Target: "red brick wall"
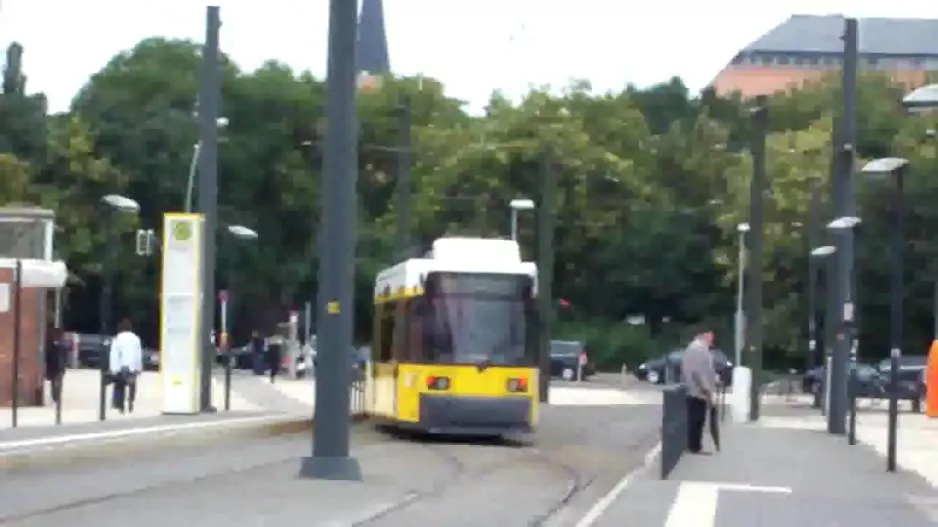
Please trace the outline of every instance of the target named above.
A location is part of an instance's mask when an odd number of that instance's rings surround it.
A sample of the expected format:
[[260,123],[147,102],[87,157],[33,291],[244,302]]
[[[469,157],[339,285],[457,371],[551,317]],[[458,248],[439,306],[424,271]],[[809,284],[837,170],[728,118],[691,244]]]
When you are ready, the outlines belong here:
[[[35,405],[42,404],[43,363],[40,359],[39,342],[39,297],[45,293],[44,289],[22,289],[21,306],[21,321],[19,379],[18,391],[20,405]],[[10,311],[0,313],[0,407],[9,407],[12,400],[12,371],[14,340],[13,286],[10,285]],[[0,269],[0,283],[12,283],[12,269]]]

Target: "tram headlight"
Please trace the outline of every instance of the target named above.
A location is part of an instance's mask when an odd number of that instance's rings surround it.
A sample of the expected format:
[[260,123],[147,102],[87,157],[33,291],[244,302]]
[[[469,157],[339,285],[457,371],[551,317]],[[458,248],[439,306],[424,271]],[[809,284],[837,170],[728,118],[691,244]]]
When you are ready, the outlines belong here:
[[429,390],[435,390],[444,391],[450,389],[450,379],[447,377],[431,376],[426,379],[426,385]]
[[525,378],[512,378],[508,379],[506,388],[509,393],[526,393],[528,390],[528,380]]

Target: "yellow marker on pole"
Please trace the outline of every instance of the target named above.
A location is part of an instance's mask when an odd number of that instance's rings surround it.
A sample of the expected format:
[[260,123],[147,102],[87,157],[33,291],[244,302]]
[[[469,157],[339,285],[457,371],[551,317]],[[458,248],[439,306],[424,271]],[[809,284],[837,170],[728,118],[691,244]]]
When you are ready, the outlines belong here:
[[338,301],[331,301],[327,303],[327,313],[330,315],[338,315],[340,311],[340,305]]

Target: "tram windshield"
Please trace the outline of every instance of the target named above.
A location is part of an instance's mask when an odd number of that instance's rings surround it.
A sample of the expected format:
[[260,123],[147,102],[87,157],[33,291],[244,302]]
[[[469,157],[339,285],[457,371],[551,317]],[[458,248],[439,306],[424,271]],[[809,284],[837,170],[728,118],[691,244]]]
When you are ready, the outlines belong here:
[[532,322],[531,277],[522,275],[434,273],[428,277],[425,293],[429,309],[424,324],[424,351],[431,362],[461,364],[520,365],[530,363],[529,332],[533,327]]

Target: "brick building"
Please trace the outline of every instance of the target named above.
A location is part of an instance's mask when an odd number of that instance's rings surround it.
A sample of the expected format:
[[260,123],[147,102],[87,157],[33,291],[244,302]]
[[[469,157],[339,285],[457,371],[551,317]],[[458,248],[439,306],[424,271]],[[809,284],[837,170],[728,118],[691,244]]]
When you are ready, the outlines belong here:
[[[803,84],[841,70],[843,45],[844,17],[837,15],[818,16],[812,15],[794,15],[741,50],[710,84],[718,94],[725,95],[737,92],[746,97],[777,92],[799,87]],[[938,72],[938,20],[912,19],[860,18],[858,22],[859,44],[859,66],[861,70],[886,72],[894,79],[913,87],[924,85],[929,73]]]
[[[54,227],[54,214],[50,210],[28,207],[24,208],[0,208],[0,407],[9,406],[13,396],[13,368],[15,345],[15,321],[19,319],[19,358],[17,400],[22,405],[43,405],[44,354],[44,341],[52,304],[49,299],[55,288],[64,286],[67,274],[64,263],[52,261],[52,238]],[[15,271],[17,260],[22,264],[22,278],[20,291],[19,316],[16,311],[15,298],[16,288]]]

